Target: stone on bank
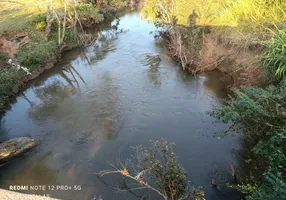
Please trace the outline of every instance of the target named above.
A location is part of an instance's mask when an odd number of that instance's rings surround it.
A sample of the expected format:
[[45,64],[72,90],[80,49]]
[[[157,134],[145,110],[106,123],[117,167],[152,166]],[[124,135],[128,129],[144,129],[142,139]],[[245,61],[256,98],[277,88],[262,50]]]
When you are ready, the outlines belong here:
[[35,140],[29,137],[18,137],[20,138],[15,138],[4,142],[0,144],[0,163],[2,163],[10,160],[14,158],[23,154],[32,148],[36,146],[36,144]]

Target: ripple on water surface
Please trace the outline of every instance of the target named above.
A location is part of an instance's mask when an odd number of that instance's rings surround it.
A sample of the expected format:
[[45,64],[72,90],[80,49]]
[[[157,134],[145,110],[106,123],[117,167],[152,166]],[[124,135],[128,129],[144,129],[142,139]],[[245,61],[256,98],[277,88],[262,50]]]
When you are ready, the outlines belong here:
[[[120,177],[107,177],[104,182],[93,173],[106,169],[111,169],[110,162],[116,165],[119,158],[123,160],[131,155],[132,151],[131,147],[139,144],[148,145],[150,140],[156,140],[162,137],[177,144],[176,149],[179,161],[188,170],[188,178],[196,186],[202,185],[207,198],[212,200],[221,199],[236,200],[240,199],[240,195],[226,188],[225,183],[231,181],[230,164],[237,163],[234,154],[240,147],[240,141],[238,137],[231,136],[218,140],[212,133],[224,130],[227,126],[223,124],[213,124],[214,120],[206,113],[211,110],[213,104],[221,104],[220,99],[225,97],[227,82],[221,79],[219,74],[215,73],[193,77],[182,71],[175,62],[171,60],[166,51],[161,45],[155,43],[153,37],[148,33],[155,29],[154,25],[140,20],[139,13],[129,13],[122,17],[120,21],[119,32],[109,29],[102,31],[94,44],[84,49],[76,49],[66,53],[58,67],[31,83],[29,87],[18,96],[1,120],[0,133],[1,140],[28,135],[36,138],[39,142],[38,147],[22,157],[1,167],[0,184],[1,188],[6,188],[11,184],[50,185],[64,184],[71,185],[81,185],[82,191],[48,191],[52,196],[65,199],[90,199],[100,196],[104,199],[112,200],[125,199],[139,199],[132,193],[118,193],[109,186],[122,183]],[[213,190],[210,184],[213,178],[217,179],[219,186],[218,190]],[[153,193],[149,191],[143,192],[153,198]],[[38,195],[46,193],[38,191]]]

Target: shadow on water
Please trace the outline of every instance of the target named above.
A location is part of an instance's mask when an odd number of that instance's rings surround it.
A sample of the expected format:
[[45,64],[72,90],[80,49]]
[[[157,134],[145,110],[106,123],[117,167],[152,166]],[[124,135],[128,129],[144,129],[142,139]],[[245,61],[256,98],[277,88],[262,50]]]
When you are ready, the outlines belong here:
[[[218,200],[241,200],[240,194],[226,187],[226,183],[231,180],[230,164],[239,165],[238,161],[234,155],[240,150],[240,138],[236,136],[227,137],[222,140],[213,137],[213,133],[224,130],[227,126],[223,124],[215,124],[214,119],[206,113],[211,110],[213,104],[221,105],[221,98],[226,97],[227,80],[222,80],[217,72],[210,73],[196,77],[191,76],[180,69],[177,65],[168,55],[166,50],[154,42],[153,36],[148,33],[155,29],[154,25],[140,20],[139,13],[130,13],[120,17],[120,24],[117,30],[108,28],[99,33],[96,41],[91,45],[83,49],[75,49],[64,54],[61,61],[57,67],[30,83],[26,90],[19,94],[11,104],[9,109],[1,119],[0,130],[0,140],[29,135],[33,137],[38,141],[39,145],[25,156],[15,160],[1,167],[0,176],[0,187],[6,189],[11,185],[26,183],[30,185],[81,185],[81,191],[48,191],[52,196],[64,199],[92,199],[100,196],[104,199],[137,199],[143,195],[152,199],[157,198],[154,193],[146,190],[118,193],[113,187],[125,187],[126,183],[119,177],[113,176],[100,179],[93,173],[112,168],[109,163],[118,164],[118,160],[123,161],[132,154],[131,146],[142,145],[148,146],[151,140],[156,140],[163,137],[169,141],[173,141],[177,144],[176,151],[179,157],[179,162],[188,170],[188,178],[194,185],[203,186],[207,199]],[[219,186],[217,191],[211,187],[211,181],[214,177],[217,181]],[[35,193],[42,194],[41,190]],[[32,191],[22,191],[27,193]]]

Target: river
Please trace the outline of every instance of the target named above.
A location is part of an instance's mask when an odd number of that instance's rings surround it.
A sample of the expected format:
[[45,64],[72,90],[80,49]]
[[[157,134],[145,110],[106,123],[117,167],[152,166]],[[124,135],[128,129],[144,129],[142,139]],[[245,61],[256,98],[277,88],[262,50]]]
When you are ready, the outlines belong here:
[[[222,79],[220,74],[215,72],[194,77],[181,70],[177,63],[172,60],[165,49],[159,44],[155,42],[153,36],[150,32],[155,30],[154,24],[141,20],[138,12],[124,14],[120,19],[120,24],[118,30],[107,28],[98,33],[99,37],[93,44],[83,49],[75,49],[64,54],[60,63],[56,67],[29,84],[26,89],[16,97],[1,119],[0,130],[0,141],[22,136],[31,136],[37,140],[38,146],[23,156],[0,167],[0,187],[7,190],[10,185],[60,185],[81,186],[81,190],[77,191],[72,190],[66,191],[59,190],[47,191],[21,191],[25,193],[47,194],[67,200],[99,199],[110,200],[128,199],[133,200],[144,194],[151,199],[158,199],[151,191],[118,192],[113,187],[121,187],[121,177],[111,175],[101,180],[95,173],[112,168],[110,164],[116,165],[130,157],[133,151],[131,147],[139,145],[150,146],[150,140],[158,140],[162,138],[176,144],[175,150],[178,156],[178,161],[188,170],[188,177],[192,185],[202,186],[208,200],[241,200],[241,195],[225,185],[232,181],[230,164],[234,164],[239,169],[237,155],[241,147],[241,139],[237,136],[227,136],[221,140],[213,133],[223,131],[228,126],[218,123],[206,113],[211,110],[213,105],[222,105],[221,99],[226,97],[228,83]],[[211,183],[212,178],[217,179],[218,189],[212,188]]]

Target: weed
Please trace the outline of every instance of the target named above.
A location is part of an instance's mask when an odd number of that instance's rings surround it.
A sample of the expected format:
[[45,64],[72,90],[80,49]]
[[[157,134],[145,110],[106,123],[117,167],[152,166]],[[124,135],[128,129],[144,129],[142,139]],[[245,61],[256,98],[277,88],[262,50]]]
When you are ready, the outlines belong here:
[[283,30],[279,30],[278,34],[273,38],[272,38],[267,46],[265,53],[263,55],[263,67],[266,73],[266,78],[271,79],[273,79],[280,80],[285,76],[286,72],[286,29],[281,29]]

